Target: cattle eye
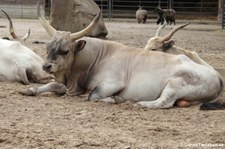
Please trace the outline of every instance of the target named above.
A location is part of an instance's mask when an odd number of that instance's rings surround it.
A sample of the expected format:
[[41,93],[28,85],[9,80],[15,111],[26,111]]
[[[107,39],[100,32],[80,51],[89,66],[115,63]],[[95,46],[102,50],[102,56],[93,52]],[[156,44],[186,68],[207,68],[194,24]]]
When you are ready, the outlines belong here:
[[67,55],[69,51],[67,50],[68,51],[63,51],[61,50],[57,52],[59,53],[57,54],[62,55]]

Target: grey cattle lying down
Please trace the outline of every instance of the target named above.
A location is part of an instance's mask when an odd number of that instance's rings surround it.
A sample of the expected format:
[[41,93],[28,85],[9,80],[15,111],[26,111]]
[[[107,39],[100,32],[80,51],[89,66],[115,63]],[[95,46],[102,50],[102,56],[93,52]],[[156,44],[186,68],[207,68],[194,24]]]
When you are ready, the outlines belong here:
[[5,81],[15,81],[20,82],[24,84],[35,83],[47,83],[53,79],[53,75],[47,73],[41,68],[44,63],[43,59],[35,53],[30,49],[22,45],[21,42],[23,42],[28,38],[30,34],[30,29],[27,34],[21,38],[17,36],[15,32],[14,31],[13,25],[11,19],[6,12],[2,10],[5,14],[9,21],[9,30],[11,35],[15,41],[9,41],[9,38],[4,39],[0,39],[0,82]]
[[[165,27],[166,23],[163,24],[163,25],[159,27],[157,31],[155,36],[149,39],[148,42],[145,47],[145,50],[156,51],[158,51],[173,54],[183,54],[187,56],[195,62],[199,64],[203,65],[212,69],[214,69],[220,73],[223,77],[224,79],[225,75],[225,68],[218,68],[220,67],[214,68],[202,59],[200,58],[196,52],[184,49],[180,47],[174,45],[174,41],[169,39],[171,39],[171,38],[174,34],[176,32],[180,29],[186,26],[191,23],[186,23],[186,24],[175,27],[169,34],[164,37],[161,37],[159,36],[163,28]],[[211,104],[214,106],[212,106],[208,103],[202,105],[201,109],[221,109],[223,106],[220,104]],[[203,106],[208,106],[206,107]]]
[[3,81],[16,81],[21,82],[24,84],[29,84],[30,82],[39,83],[47,83],[54,77],[44,71],[43,72],[42,66],[44,63],[43,59],[27,47],[23,46],[20,42],[16,41],[12,41],[1,39],[0,40],[0,82]]
[[86,37],[81,38],[94,27],[94,23],[98,20],[99,14],[92,23],[83,31],[76,33],[57,31],[48,24],[42,16],[39,17],[48,33],[53,37],[47,48],[47,61],[43,66],[44,70],[55,75],[56,82],[53,82],[40,87],[33,87],[20,92],[25,95],[36,95],[44,92],[51,91],[58,94],[79,95],[88,92],[89,94],[88,99],[94,101],[102,100],[108,102],[121,102],[129,100],[135,102],[139,105],[149,108],[169,108],[183,100],[190,105],[213,100],[219,96],[223,91],[223,81],[221,76],[215,70],[202,65],[197,64],[187,57],[183,55],[172,55],[160,52],[146,52],[141,49],[126,46],[116,42]]
[[[223,92],[223,82],[221,76],[214,70],[204,66],[195,63],[187,57],[183,55],[171,55],[159,52],[144,52],[139,49],[129,47],[110,41],[105,41],[98,39],[85,37],[72,43],[68,42],[63,39],[58,42],[54,41],[54,45],[62,45],[57,48],[53,48],[53,43],[47,48],[48,52],[48,62],[44,65],[44,69],[49,72],[54,74],[57,82],[61,83],[58,88],[56,82],[39,88],[31,88],[23,93],[26,94],[35,95],[49,90],[51,91],[56,89],[59,94],[65,93],[65,89],[66,87],[68,95],[78,95],[86,92],[90,92],[89,96],[89,100],[99,100],[114,96],[112,97],[117,101],[121,101],[132,100],[145,107],[152,108],[171,108],[177,100],[184,100],[191,104],[204,102],[213,100]],[[70,49],[65,49],[64,46],[70,46],[71,43],[74,48]],[[61,87],[62,91],[58,89]],[[62,84],[66,86],[65,88]]]

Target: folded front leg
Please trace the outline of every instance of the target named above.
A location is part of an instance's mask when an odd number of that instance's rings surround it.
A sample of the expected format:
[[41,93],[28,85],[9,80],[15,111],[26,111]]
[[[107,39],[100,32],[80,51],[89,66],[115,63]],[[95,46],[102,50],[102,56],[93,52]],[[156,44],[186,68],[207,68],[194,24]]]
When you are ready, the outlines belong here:
[[53,92],[58,95],[64,95],[66,93],[66,89],[67,90],[65,85],[61,83],[53,82],[51,82],[49,83],[39,87],[33,87],[23,90],[18,93],[22,93],[20,94],[30,96],[35,96],[42,93],[47,92]]
[[118,93],[124,89],[124,84],[121,82],[102,82],[102,83],[94,88],[90,94],[88,98],[90,100],[95,100],[93,101],[106,98],[114,95]]

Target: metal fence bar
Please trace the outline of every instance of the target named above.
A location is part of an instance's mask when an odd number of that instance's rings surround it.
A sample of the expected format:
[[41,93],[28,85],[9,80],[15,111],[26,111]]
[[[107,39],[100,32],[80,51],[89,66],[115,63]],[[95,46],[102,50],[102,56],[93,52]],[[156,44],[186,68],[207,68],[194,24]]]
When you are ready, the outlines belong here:
[[112,0],[108,0],[109,9],[108,12],[108,17],[110,21],[112,18],[113,5]]
[[109,3],[108,5],[109,0],[95,0],[95,1],[101,10],[103,15],[103,17],[108,18],[109,18]]
[[223,0],[223,4],[222,17],[222,29],[225,29],[225,0]]

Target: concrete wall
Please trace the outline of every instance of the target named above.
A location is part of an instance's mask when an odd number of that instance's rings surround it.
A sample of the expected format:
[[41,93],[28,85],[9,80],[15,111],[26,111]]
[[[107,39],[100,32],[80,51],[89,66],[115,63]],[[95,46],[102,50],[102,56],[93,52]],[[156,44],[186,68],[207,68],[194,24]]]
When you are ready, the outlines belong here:
[[[0,9],[2,9],[7,12],[10,17],[13,18],[37,18],[36,11],[36,6],[37,0],[0,0]],[[44,9],[43,5],[45,1],[43,0],[41,0],[41,9],[43,16],[44,14]],[[5,17],[3,13],[0,10],[0,17]]]

